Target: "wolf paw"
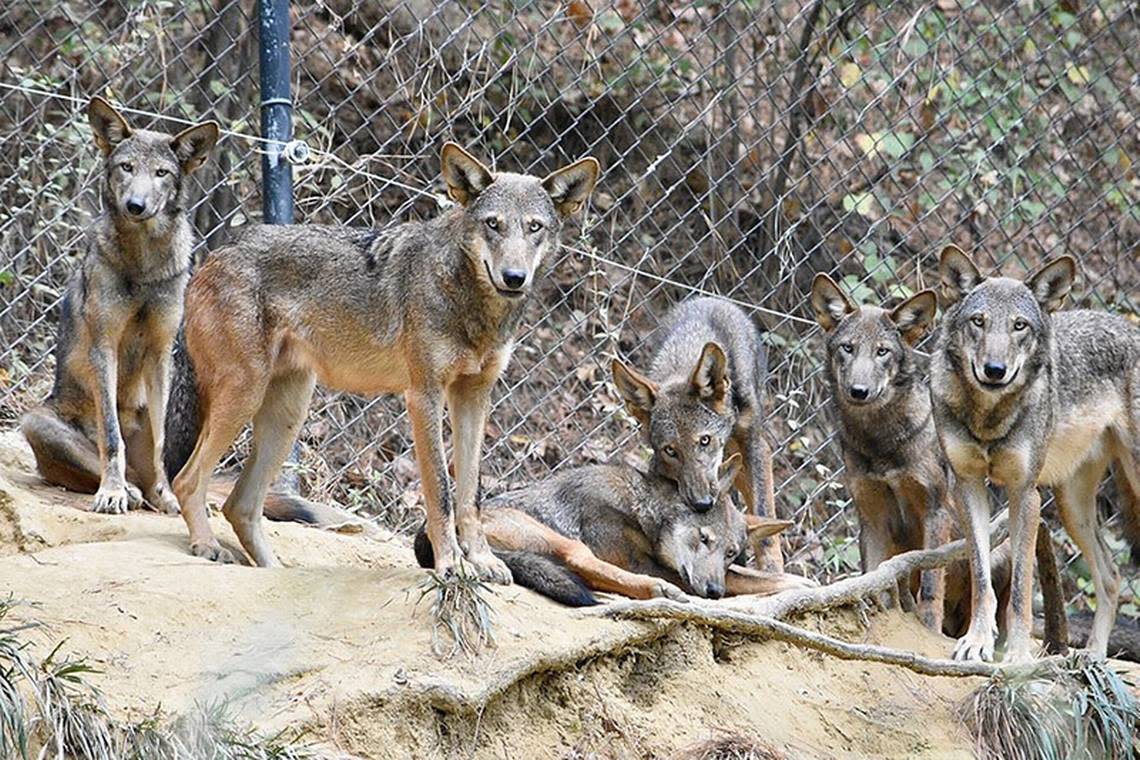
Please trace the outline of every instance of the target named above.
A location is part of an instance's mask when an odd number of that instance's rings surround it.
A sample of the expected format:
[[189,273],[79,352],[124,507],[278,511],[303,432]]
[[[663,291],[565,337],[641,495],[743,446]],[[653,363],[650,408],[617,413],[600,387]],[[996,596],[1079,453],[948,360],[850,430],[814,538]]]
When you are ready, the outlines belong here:
[[671,583],[658,579],[654,579],[651,589],[652,598],[666,598],[673,601],[684,602],[689,602],[689,596],[678,587]]
[[995,631],[989,629],[981,634],[976,634],[971,630],[966,635],[959,639],[953,653],[953,659],[960,661],[975,661],[992,662],[994,654]]
[[127,483],[125,487],[127,494],[129,509],[140,509],[143,503],[143,495],[140,489],[132,484]]
[[145,501],[154,509],[162,513],[171,515],[180,513],[180,505],[169,486],[163,485],[156,485],[148,494]]
[[466,556],[465,560],[471,564],[480,579],[487,582],[508,585],[512,583],[513,577],[511,572],[504,562],[488,551],[487,552],[473,553]]
[[194,556],[203,558],[219,564],[233,564],[237,561],[232,553],[220,545],[215,539],[211,541],[191,544],[190,551]]
[[130,503],[130,495],[124,486],[100,487],[94,497],[93,512],[104,514],[125,514],[128,510]]

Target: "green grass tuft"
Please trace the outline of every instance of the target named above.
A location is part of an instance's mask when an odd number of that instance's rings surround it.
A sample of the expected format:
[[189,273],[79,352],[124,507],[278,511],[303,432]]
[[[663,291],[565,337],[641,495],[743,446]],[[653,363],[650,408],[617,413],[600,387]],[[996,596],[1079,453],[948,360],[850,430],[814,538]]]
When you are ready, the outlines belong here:
[[1140,748],[1140,705],[1126,683],[1102,660],[1078,651],[1047,675],[1028,678],[1011,678],[999,675],[989,680],[968,698],[964,711],[973,729],[978,757],[990,760],[1131,760]]

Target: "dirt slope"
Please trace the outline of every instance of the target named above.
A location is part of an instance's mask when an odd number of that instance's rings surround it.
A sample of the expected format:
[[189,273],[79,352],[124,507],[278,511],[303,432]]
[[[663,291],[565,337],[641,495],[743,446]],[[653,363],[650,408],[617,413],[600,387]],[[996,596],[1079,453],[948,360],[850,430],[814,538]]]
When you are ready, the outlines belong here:
[[[778,644],[726,638],[699,628],[615,622],[561,608],[518,588],[502,589],[494,598],[499,646],[476,658],[433,656],[427,601],[417,606],[419,573],[405,539],[386,536],[340,535],[292,525],[273,525],[269,534],[286,568],[274,570],[214,565],[187,555],[182,520],[149,514],[112,517],[85,513],[87,499],[41,485],[18,433],[0,433],[0,588],[41,605],[34,615],[51,626],[42,647],[66,637],[65,650],[90,657],[104,673],[94,678],[114,711],[140,718],[161,703],[165,711],[182,711],[197,701],[230,698],[247,718],[266,728],[305,723],[331,752],[368,757],[667,757],[677,749],[727,730],[759,737],[789,757],[972,757],[953,708],[973,684],[949,679],[927,679],[893,668],[833,660]],[[906,647],[934,655],[947,652],[948,643],[901,614],[878,615],[865,624],[848,613],[804,623],[856,640]],[[219,517],[215,527],[233,544],[232,535]]]

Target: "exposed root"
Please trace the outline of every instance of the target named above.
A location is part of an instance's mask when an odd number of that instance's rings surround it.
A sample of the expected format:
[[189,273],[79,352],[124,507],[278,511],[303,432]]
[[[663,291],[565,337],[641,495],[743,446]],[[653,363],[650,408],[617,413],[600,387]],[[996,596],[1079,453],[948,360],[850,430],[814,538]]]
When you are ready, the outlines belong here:
[[925,657],[916,653],[874,645],[853,644],[769,617],[740,610],[698,603],[679,603],[668,600],[655,600],[635,604],[601,608],[586,614],[600,614],[627,619],[657,620],[666,619],[694,623],[721,630],[781,641],[827,654],[841,659],[869,661],[900,666],[923,675],[963,677],[970,676],[992,676],[1002,673],[1017,673],[1028,677],[1039,672],[1045,672],[1062,658],[1047,658],[1024,664],[1004,665],[981,662],[963,662]]

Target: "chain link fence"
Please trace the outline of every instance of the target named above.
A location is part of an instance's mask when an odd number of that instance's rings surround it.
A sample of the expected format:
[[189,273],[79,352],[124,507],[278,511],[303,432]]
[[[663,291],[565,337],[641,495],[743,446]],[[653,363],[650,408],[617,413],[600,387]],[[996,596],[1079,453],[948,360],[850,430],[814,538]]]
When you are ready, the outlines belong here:
[[[798,522],[786,545],[792,566],[826,580],[858,568],[857,521],[839,480],[841,464],[826,413],[819,334],[806,298],[813,273],[829,271],[863,302],[897,299],[935,282],[937,252],[949,241],[976,252],[979,261],[1017,275],[1064,251],[1080,259],[1082,279],[1077,304],[1137,317],[1140,312],[1140,183],[1132,162],[1140,156],[1140,9],[1124,0],[986,0],[757,2],[461,2],[322,0],[292,4],[294,134],[310,148],[309,160],[294,166],[297,221],[381,225],[439,213],[438,150],[446,138],[458,141],[500,169],[541,173],[588,154],[602,161],[604,173],[590,207],[566,240],[526,313],[513,361],[496,391],[482,473],[489,494],[579,462],[645,458],[609,377],[609,360],[618,354],[645,368],[657,323],[671,305],[700,291],[734,299],[757,318],[770,348],[768,423],[775,446],[779,510]],[[83,109],[91,94],[108,96],[139,125],[175,130],[184,122],[215,117],[228,132],[201,173],[194,220],[206,247],[224,241],[229,228],[260,219],[256,6],[247,0],[147,0],[108,2],[12,0],[0,7],[0,420],[6,427],[50,389],[55,308],[97,206],[97,158]],[[302,435],[298,471],[305,488],[406,530],[421,518],[418,480],[401,399],[360,399],[321,391]],[[1087,574],[1078,561],[1069,581],[1073,592]],[[1136,615],[1133,591],[1125,590],[1124,611]]]

